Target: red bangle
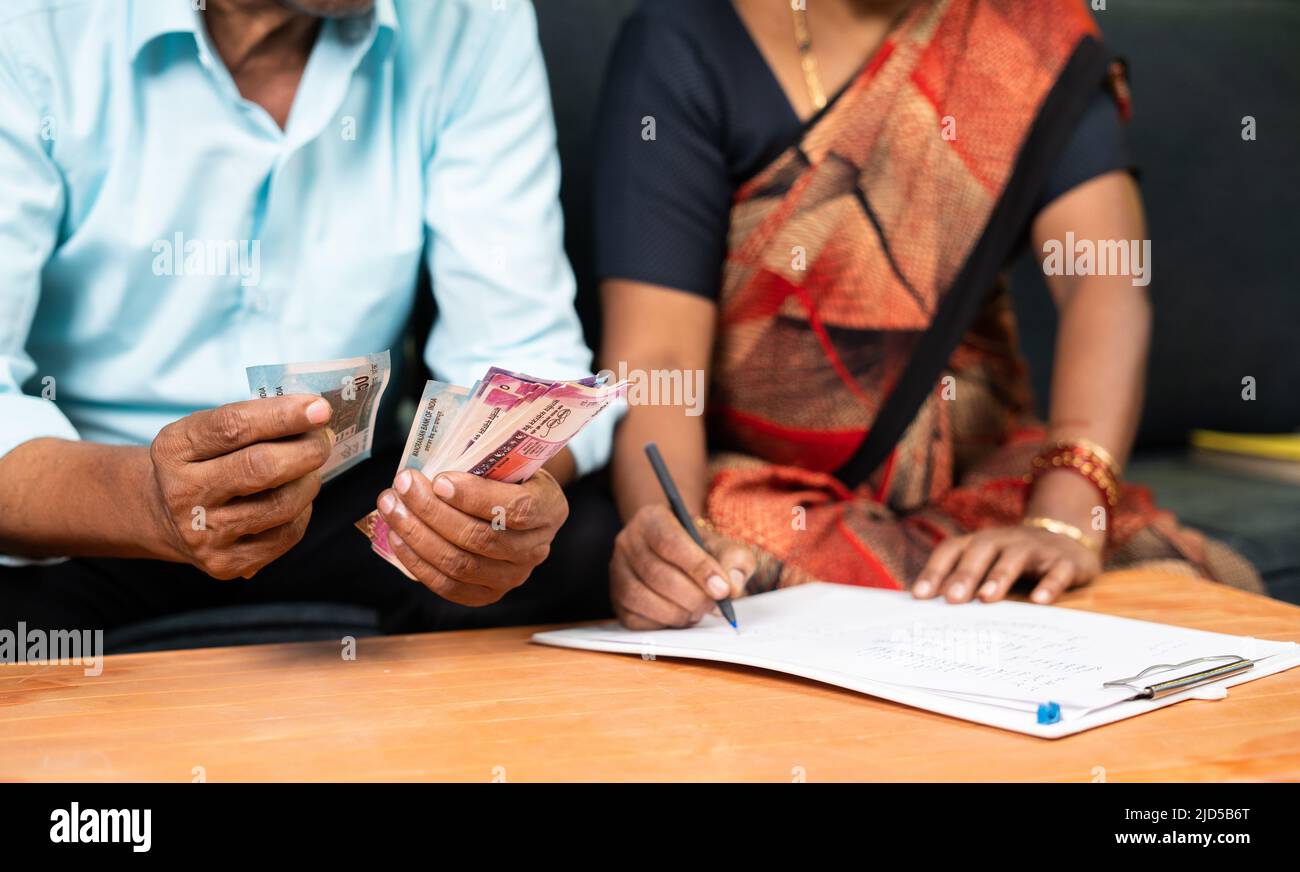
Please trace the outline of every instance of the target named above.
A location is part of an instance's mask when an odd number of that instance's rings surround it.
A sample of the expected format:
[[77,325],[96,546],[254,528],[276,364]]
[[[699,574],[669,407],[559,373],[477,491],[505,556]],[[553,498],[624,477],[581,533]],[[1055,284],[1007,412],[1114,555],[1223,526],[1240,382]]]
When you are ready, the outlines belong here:
[[1112,510],[1117,506],[1119,497],[1119,478],[1108,457],[1104,457],[1085,442],[1062,440],[1040,452],[1032,461],[1032,470],[1025,479],[1032,486],[1041,474],[1054,469],[1066,470],[1082,476],[1095,486],[1102,496],[1108,508]]

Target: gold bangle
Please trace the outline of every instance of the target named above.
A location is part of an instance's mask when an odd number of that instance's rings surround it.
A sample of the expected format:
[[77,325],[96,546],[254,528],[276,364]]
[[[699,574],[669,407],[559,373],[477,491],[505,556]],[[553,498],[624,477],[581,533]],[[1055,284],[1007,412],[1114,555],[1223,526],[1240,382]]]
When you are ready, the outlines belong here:
[[1051,533],[1064,536],[1082,545],[1095,553],[1100,553],[1102,546],[1102,542],[1087,537],[1078,527],[1059,520],[1047,517],[1038,516],[1022,519],[1022,525],[1041,529]]

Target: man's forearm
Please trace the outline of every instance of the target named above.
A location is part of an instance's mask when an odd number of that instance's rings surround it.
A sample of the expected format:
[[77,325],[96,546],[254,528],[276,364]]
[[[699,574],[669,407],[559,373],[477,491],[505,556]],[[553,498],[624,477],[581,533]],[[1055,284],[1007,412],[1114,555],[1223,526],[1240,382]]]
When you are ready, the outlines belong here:
[[58,556],[98,556],[178,559],[160,530],[156,492],[148,447],[115,446],[42,437],[21,444],[0,459],[0,553],[33,557]]

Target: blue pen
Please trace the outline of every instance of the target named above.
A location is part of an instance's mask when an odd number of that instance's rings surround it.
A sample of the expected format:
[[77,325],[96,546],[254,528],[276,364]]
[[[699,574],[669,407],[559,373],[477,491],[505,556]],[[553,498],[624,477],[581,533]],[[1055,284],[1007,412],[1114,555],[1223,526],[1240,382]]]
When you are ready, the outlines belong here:
[[[651,442],[646,444],[644,449],[661,486],[676,517],[697,545],[707,551],[705,544],[694,524],[689,511],[687,510],[678,490],[655,443]],[[734,609],[729,597],[717,601],[717,606],[733,629],[738,629]]]

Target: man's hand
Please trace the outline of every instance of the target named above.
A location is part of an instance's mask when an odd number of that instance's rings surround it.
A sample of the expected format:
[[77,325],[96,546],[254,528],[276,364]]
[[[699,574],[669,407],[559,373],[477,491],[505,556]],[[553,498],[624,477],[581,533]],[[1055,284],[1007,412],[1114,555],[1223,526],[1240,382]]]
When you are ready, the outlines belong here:
[[376,503],[389,528],[389,545],[403,565],[431,590],[449,601],[469,606],[489,605],[526,581],[532,570],[548,556],[551,542],[568,515],[567,499],[557,480],[543,468],[523,484],[507,484],[460,472],[440,473],[433,482],[410,469],[399,473],[393,488],[382,492]]
[[1087,547],[1059,534],[1024,526],[1013,526],[989,529],[949,539],[937,546],[912,588],[915,597],[931,598],[941,595],[950,603],[966,603],[976,596],[985,603],[1002,599],[1019,578],[1026,576],[1039,579],[1030,598],[1037,603],[1052,603],[1071,587],[1089,581],[1101,571],[1099,556]]
[[149,449],[156,492],[156,521],[177,560],[188,562],[217,579],[249,578],[297,543],[305,532],[320,485],[319,469],[330,457],[333,435],[322,428],[332,416],[328,402],[321,398],[297,395],[244,401],[194,413],[161,429]]
[[751,548],[707,531],[700,531],[710,549],[706,551],[697,545],[665,504],[650,504],[639,509],[617,537],[610,566],[611,598],[616,615],[627,628],[637,630],[689,627],[715,608],[717,599],[742,596],[749,576],[755,571],[756,559]]

